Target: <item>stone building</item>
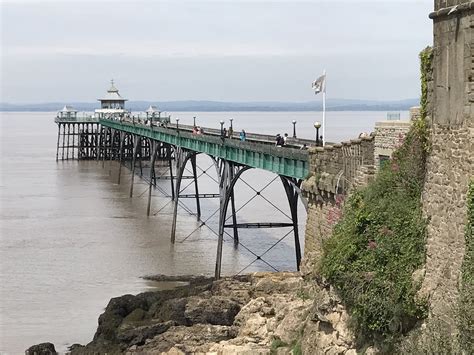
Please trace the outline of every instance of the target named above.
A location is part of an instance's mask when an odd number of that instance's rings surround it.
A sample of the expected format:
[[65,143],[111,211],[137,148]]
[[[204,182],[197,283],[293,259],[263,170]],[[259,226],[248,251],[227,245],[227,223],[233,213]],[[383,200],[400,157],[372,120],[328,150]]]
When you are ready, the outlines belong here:
[[464,254],[464,236],[467,219],[466,201],[469,181],[473,178],[474,136],[474,47],[473,39],[474,17],[474,2],[458,0],[435,0],[435,12],[430,14],[434,26],[433,61],[433,77],[429,87],[429,120],[432,148],[427,161],[427,172],[423,196],[423,206],[424,212],[429,221],[428,228],[427,255],[424,280],[420,294],[429,299],[431,315],[440,317],[450,324],[454,323],[453,311],[457,302],[460,277],[460,269]]

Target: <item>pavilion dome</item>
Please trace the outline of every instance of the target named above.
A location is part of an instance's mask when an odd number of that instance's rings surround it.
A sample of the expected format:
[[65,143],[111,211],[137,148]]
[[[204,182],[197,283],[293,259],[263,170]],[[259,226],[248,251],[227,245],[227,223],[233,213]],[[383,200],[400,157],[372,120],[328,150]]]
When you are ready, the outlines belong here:
[[100,101],[128,101],[119,94],[119,90],[114,86],[114,82],[115,81],[111,80],[111,86],[107,91],[106,95],[102,98],[97,99]]

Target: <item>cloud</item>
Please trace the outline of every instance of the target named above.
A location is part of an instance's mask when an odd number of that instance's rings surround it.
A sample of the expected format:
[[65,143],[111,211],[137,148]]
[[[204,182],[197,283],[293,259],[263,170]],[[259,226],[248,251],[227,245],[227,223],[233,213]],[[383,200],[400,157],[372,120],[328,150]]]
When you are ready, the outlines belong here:
[[[188,1],[181,0],[165,1],[107,1],[49,1],[20,0],[2,2],[2,54],[2,86],[10,101],[49,98],[60,97],[72,79],[75,85],[67,93],[78,98],[87,96],[91,85],[99,85],[111,77],[121,78],[124,83],[134,83],[135,98],[146,97],[157,80],[166,82],[166,90],[158,94],[169,99],[189,98],[239,100],[305,99],[307,81],[325,67],[331,72],[333,95],[340,97],[377,98],[397,98],[410,96],[418,90],[418,51],[431,42],[431,22],[427,17],[432,4],[424,1],[411,1],[409,7],[402,1]],[[191,81],[199,87],[199,91],[186,85]]]

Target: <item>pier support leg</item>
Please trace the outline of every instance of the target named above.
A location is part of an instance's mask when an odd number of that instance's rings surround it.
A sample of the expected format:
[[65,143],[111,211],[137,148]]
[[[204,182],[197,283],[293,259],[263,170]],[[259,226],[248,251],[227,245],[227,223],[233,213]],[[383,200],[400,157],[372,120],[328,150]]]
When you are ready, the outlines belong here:
[[299,238],[298,223],[298,202],[299,196],[297,190],[301,184],[301,180],[280,176],[285,189],[286,194],[288,199],[293,225],[293,229],[295,246],[296,262],[298,271],[300,270],[301,256],[301,250]]
[[152,193],[152,188],[154,183],[155,173],[155,163],[158,146],[159,146],[157,142],[153,141],[151,143],[151,149],[152,153],[150,171],[150,178],[148,195],[147,212],[147,216],[150,216],[151,201]]
[[107,153],[107,137],[108,129],[106,128],[102,128],[102,168],[105,168],[105,161]]
[[[220,210],[219,219],[219,223],[218,240],[216,260],[215,271],[215,279],[221,278],[222,260],[223,238],[228,205],[231,199],[233,192],[234,186],[241,174],[245,171],[251,168],[246,166],[240,166],[229,161],[221,160],[220,162],[219,177]],[[234,223],[234,230],[237,228],[236,223]]]
[[130,188],[130,198],[134,197],[133,196],[133,189],[135,173],[136,158],[138,149],[140,147],[141,143],[141,138],[137,136],[134,136],[134,142],[132,162],[132,172]]
[[201,210],[199,197],[198,182],[197,172],[196,163],[196,154],[195,154],[190,157],[192,168],[193,176],[195,188],[195,195],[196,205],[197,215],[197,219],[199,222],[201,215]]
[[70,124],[67,124],[67,139],[66,156],[66,160],[69,160],[69,154],[70,138]]
[[235,204],[235,198],[234,189],[232,189],[231,194],[231,201],[232,219],[233,227],[234,243],[236,246],[239,242],[239,238],[237,224],[237,220]]
[[170,151],[168,152],[169,156],[169,160],[168,158],[169,166],[170,175],[171,193],[171,198],[174,202],[175,198],[175,185],[173,173],[173,167],[171,153],[171,147],[170,149],[169,147]]
[[173,217],[171,233],[171,243],[175,243],[176,236],[177,214],[182,178],[185,170],[186,164],[190,157],[194,155],[194,152],[187,151],[179,147],[175,147],[174,151],[175,155],[177,174],[176,173],[175,196],[173,206]]
[[57,145],[56,157],[56,161],[58,161],[59,151],[60,134],[60,128],[61,124],[59,122],[58,125],[58,130]]
[[119,153],[119,168],[118,173],[117,184],[119,184],[120,186],[121,178],[122,163],[123,155],[123,147],[125,136],[122,132],[120,132],[120,136]]

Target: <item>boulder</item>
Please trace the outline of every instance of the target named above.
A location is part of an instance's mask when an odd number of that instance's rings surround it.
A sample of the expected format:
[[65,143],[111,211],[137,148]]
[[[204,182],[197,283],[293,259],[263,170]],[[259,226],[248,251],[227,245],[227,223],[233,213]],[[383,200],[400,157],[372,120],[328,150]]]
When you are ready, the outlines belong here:
[[117,339],[123,344],[121,348],[128,348],[134,345],[141,345],[145,344],[146,340],[151,339],[157,335],[161,334],[167,331],[170,327],[176,325],[171,320],[170,322],[160,323],[136,327],[122,331],[118,331],[117,335]]
[[223,296],[212,296],[208,298],[202,298],[198,296],[189,297],[185,309],[185,316],[189,324],[206,323],[216,325],[232,325],[235,317],[240,310],[240,304]]
[[196,324],[192,326],[178,326],[172,327],[167,331],[154,337],[153,339],[146,342],[143,346],[133,347],[129,348],[127,353],[150,354],[171,353],[175,354],[180,351],[184,353],[203,353],[208,352],[210,346],[223,340],[229,339],[235,336],[235,332],[232,327],[226,326],[203,324]]
[[54,344],[47,342],[43,343],[42,343],[35,345],[34,345],[27,349],[25,352],[26,355],[56,355],[57,353]]
[[167,300],[160,304],[158,303],[152,306],[149,312],[152,318],[160,321],[164,322],[172,320],[179,325],[187,325],[188,322],[185,316],[185,311],[187,302],[187,298],[179,298]]

